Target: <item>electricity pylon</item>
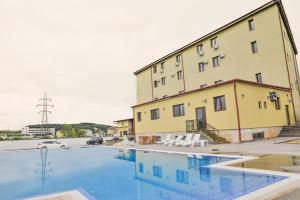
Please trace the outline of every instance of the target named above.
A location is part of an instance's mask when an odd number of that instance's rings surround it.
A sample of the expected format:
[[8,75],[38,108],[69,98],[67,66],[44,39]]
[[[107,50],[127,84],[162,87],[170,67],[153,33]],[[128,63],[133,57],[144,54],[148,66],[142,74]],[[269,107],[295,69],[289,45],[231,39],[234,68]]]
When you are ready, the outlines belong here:
[[54,107],[54,105],[50,104],[49,104],[52,100],[52,99],[47,97],[47,93],[45,91],[43,98],[39,99],[40,103],[35,106],[43,108],[37,113],[42,114],[42,118],[41,123],[43,132],[42,130],[42,134],[47,136],[48,132],[47,126],[48,122],[48,114],[49,114],[53,113],[48,109]]

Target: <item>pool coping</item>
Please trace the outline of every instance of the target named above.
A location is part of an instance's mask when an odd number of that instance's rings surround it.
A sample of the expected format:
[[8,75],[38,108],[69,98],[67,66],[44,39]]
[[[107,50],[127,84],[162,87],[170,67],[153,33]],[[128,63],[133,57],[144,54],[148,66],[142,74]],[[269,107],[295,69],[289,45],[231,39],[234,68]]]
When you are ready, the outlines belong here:
[[258,200],[256,199],[265,200],[270,200],[275,198],[286,191],[292,188],[291,186],[293,184],[300,183],[300,175],[295,173],[287,172],[283,172],[268,170],[261,169],[245,168],[230,166],[231,165],[253,160],[257,159],[260,157],[251,156],[231,155],[221,154],[215,155],[217,154],[201,153],[195,152],[173,151],[153,149],[148,149],[129,147],[123,146],[125,147],[118,147],[114,146],[109,148],[124,149],[142,151],[154,152],[172,154],[176,154],[192,156],[201,156],[205,155],[208,156],[234,158],[240,158],[235,160],[227,161],[210,165],[210,167],[228,170],[238,171],[242,171],[252,173],[260,173],[270,175],[288,177],[285,179],[280,181],[264,187],[237,198],[235,200]]

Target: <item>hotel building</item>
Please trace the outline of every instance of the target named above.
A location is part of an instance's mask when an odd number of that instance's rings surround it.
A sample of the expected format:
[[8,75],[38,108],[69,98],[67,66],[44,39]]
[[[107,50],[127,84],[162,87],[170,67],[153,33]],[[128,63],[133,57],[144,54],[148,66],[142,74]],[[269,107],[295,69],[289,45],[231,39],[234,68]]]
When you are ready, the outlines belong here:
[[296,57],[297,50],[288,20],[281,1],[274,0],[202,37],[171,53],[155,61],[135,72],[137,83],[137,105],[132,106],[134,116],[135,132],[136,136],[157,135],[164,137],[168,132],[175,135],[204,130],[213,130],[220,137],[231,142],[239,142],[253,139],[257,137],[269,138],[278,136],[283,126],[292,125],[300,119],[299,76]]

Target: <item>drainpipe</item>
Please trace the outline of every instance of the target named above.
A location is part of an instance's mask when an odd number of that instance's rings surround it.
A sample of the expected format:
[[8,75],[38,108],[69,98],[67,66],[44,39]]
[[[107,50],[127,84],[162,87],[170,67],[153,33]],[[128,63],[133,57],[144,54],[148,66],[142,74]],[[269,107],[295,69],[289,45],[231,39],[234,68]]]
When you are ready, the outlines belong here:
[[235,101],[236,105],[237,117],[238,133],[239,137],[239,142],[243,141],[242,140],[241,138],[241,134],[240,119],[239,111],[238,100],[237,95],[236,84],[236,80],[234,83],[234,87]]

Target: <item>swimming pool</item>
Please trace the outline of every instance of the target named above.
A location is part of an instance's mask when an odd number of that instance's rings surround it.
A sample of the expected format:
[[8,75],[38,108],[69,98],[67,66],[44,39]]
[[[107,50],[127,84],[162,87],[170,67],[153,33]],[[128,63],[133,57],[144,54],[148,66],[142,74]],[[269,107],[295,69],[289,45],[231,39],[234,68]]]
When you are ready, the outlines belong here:
[[215,165],[220,163],[230,162],[241,158],[237,157],[230,157],[207,155],[175,154],[145,151],[140,151],[125,149],[118,149],[102,147],[95,147],[91,148],[82,148],[50,150],[37,150],[10,152],[6,152],[0,153],[0,200],[13,200],[72,190],[78,190],[84,194],[88,199],[111,200],[116,200],[120,199],[127,200],[182,200],[186,199],[193,200],[224,200],[237,198],[267,186],[281,181],[287,178],[286,176],[270,175],[262,173],[257,173],[213,167]]

